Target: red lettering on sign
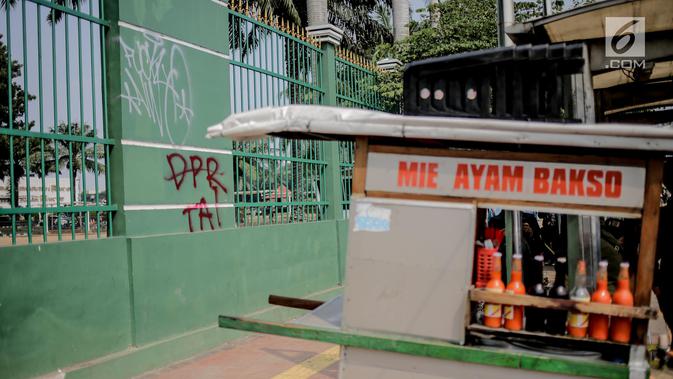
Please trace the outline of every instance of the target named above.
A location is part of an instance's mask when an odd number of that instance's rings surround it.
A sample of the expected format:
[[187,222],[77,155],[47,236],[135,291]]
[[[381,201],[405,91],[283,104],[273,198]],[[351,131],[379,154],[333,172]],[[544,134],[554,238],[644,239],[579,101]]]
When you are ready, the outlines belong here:
[[418,174],[418,162],[410,162],[409,164],[405,161],[400,161],[398,168],[398,187],[411,186],[417,186]]
[[487,170],[486,177],[484,185],[484,190],[489,191],[499,191],[500,189],[499,170],[499,166],[495,165],[488,165]]
[[456,177],[453,181],[453,189],[466,189],[470,189],[470,175],[468,169],[467,164],[461,162],[456,168]]
[[572,196],[584,196],[584,183],[585,169],[570,169],[569,182],[569,194]]
[[438,167],[438,163],[428,163],[428,172],[427,185],[429,188],[436,189],[437,187],[437,181],[438,171],[437,173]]
[[586,191],[587,195],[590,197],[600,197],[603,191],[602,184],[600,180],[603,176],[603,171],[597,170],[589,170],[587,173],[587,179],[590,186]]
[[425,162],[421,162],[420,165],[419,180],[418,187],[425,187],[426,169],[426,164]]
[[618,198],[621,196],[622,182],[622,173],[619,171],[607,171],[605,177],[605,196],[609,198]]
[[480,190],[481,186],[481,177],[484,172],[485,168],[485,165],[479,165],[471,164],[472,173],[473,177],[473,189],[476,190]]
[[457,165],[456,174],[454,180],[454,189],[464,189],[469,190],[469,173],[467,164],[462,163]]
[[566,186],[566,182],[565,169],[556,168],[553,172],[553,175],[551,187],[551,194],[566,195],[567,193]]
[[513,167],[506,164],[503,168],[503,175],[501,183],[501,191],[518,192],[522,192],[523,186],[523,166],[517,166]]
[[548,181],[550,174],[549,169],[545,168],[535,168],[534,172],[533,193],[545,194],[549,192],[549,185]]

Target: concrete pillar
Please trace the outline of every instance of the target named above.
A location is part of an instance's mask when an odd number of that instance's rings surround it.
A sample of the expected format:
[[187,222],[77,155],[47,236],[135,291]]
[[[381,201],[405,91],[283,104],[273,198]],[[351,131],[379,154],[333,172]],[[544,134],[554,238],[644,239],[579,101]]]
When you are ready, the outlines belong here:
[[397,59],[391,58],[385,58],[376,62],[376,64],[381,70],[386,71],[392,71],[397,70],[402,66],[402,62]]
[[328,23],[328,9],[327,0],[307,0],[308,26],[312,26],[323,25]]

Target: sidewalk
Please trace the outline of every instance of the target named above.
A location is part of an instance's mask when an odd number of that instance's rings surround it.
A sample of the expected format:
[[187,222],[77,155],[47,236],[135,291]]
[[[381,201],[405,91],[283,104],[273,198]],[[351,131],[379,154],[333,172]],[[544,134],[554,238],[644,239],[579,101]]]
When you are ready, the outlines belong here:
[[309,379],[334,379],[338,377],[339,347],[331,344],[284,337],[264,335],[254,335],[243,340],[236,341],[202,355],[146,373],[138,377],[142,379],[207,379],[211,378],[252,379]]

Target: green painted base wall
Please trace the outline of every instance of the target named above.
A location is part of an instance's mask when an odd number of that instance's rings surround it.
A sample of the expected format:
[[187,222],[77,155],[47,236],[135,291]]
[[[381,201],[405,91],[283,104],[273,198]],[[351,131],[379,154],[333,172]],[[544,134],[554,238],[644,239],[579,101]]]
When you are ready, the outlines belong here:
[[[5,248],[0,251],[0,378],[25,378],[80,364],[84,366],[70,374],[81,377],[122,377],[136,374],[209,349],[240,334],[222,332],[214,327],[218,314],[243,315],[268,307],[267,298],[270,293],[292,296],[304,296],[337,286],[339,281],[336,220],[319,223],[271,226],[255,228],[227,229],[222,231],[122,238]],[[297,316],[298,312],[274,311],[264,315],[274,321]],[[101,359],[100,363],[86,361]]]
[[77,362],[91,359],[126,348],[131,342],[129,288],[126,239],[115,238],[107,240],[55,243],[44,245],[4,248],[0,250],[0,378],[21,378],[54,370]]
[[299,296],[335,286],[339,279],[335,268],[336,252],[336,230],[334,222],[322,222],[313,224],[271,226],[267,227],[231,229],[220,232],[215,232],[135,238],[131,238],[134,296],[134,318],[137,329],[136,342],[140,345],[162,338],[214,323],[217,314],[244,314],[266,306],[269,293],[280,293],[290,296]]

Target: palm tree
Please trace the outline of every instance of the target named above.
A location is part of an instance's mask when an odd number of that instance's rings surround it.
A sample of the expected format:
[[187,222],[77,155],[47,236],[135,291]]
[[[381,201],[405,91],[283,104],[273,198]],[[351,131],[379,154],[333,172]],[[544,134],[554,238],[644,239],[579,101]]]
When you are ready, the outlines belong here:
[[[292,0],[252,0],[252,4],[259,8],[262,14],[271,14],[286,19],[297,25],[304,26],[309,25],[309,9],[328,14],[327,20],[324,20],[324,16],[318,18],[319,22],[328,22],[338,27],[344,31],[342,46],[361,55],[371,52],[381,41],[392,42],[392,33],[371,15],[379,2],[390,6],[392,0],[333,0],[325,2],[325,0],[306,0],[306,2],[292,2]],[[247,41],[249,48],[254,48],[256,41],[260,38],[257,31],[253,31],[245,38],[235,38],[231,40],[237,44],[236,40]],[[236,25],[230,25],[230,31],[235,37],[241,31],[236,29]]]
[[[97,170],[99,174],[105,173],[105,165],[100,161],[104,160],[104,147],[98,144],[95,152],[93,146],[82,146],[86,143],[76,142],[70,142],[62,140],[58,140],[58,154],[56,154],[56,148],[51,144],[45,148],[45,170],[47,173],[54,172],[59,176],[61,173],[61,169],[67,169],[72,175],[72,190],[74,193],[74,186],[77,181],[78,173],[85,171],[94,173]],[[71,123],[70,128],[67,123],[60,123],[57,128],[51,130],[52,133],[57,133],[61,135],[73,135],[89,137],[95,137],[95,132],[89,124],[84,124],[84,133],[83,135],[79,123]],[[84,187],[81,192],[86,193],[86,189]],[[84,160],[84,168],[82,165]]]
[[[383,1],[379,1],[374,8],[373,12],[375,20],[392,36],[394,31],[392,21],[392,10],[389,4]],[[385,42],[384,40],[380,42]]]
[[399,41],[403,39],[409,35],[409,30],[408,26],[409,22],[409,0],[392,0],[393,18],[394,37],[394,41]]
[[[8,68],[8,55],[7,46],[1,41],[2,36],[0,33],[0,95],[0,128],[9,128],[10,120],[9,94],[10,90],[8,83],[11,79],[11,123],[13,129],[22,130],[30,130],[34,125],[34,121],[30,121],[28,125],[25,124],[25,118],[26,100],[31,101],[36,97],[26,93],[24,88],[12,79],[20,77],[23,65],[15,60],[11,61],[11,69]],[[18,204],[20,179],[30,170],[26,165],[26,145],[24,137],[12,137],[3,133],[0,137],[0,181],[4,181],[13,171],[13,177],[9,184],[10,198],[13,192],[14,203],[9,205],[17,208]],[[10,157],[10,144],[12,148],[14,154]],[[33,147],[29,146],[30,155]]]

